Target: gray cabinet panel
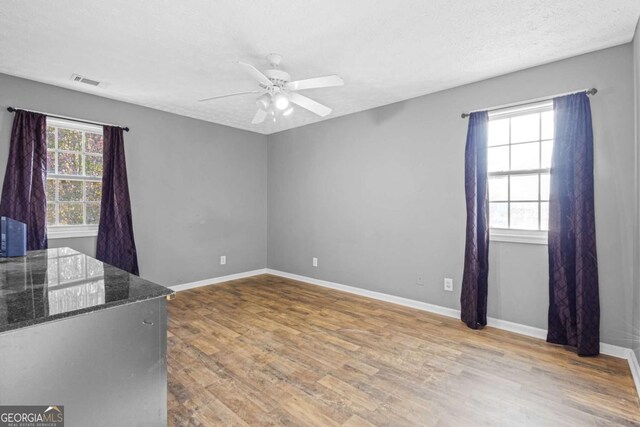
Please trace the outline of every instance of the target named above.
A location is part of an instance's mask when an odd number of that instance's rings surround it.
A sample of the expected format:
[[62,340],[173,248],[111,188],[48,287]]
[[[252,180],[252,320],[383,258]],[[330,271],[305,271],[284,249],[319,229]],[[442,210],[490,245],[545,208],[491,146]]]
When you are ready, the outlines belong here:
[[0,404],[61,404],[65,406],[65,420],[67,426],[151,426],[166,425],[167,376],[166,357],[166,301],[163,297],[126,305],[0,334]]

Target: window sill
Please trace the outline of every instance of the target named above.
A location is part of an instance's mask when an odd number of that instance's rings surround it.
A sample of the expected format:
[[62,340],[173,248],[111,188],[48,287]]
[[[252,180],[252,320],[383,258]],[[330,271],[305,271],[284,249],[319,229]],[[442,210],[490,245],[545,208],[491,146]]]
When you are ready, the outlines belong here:
[[490,240],[499,242],[514,243],[529,244],[548,245],[548,231],[530,230],[500,229],[490,229]]
[[83,237],[93,237],[97,236],[98,232],[98,226],[58,226],[56,227],[48,227],[47,231],[47,235],[48,239],[80,238]]

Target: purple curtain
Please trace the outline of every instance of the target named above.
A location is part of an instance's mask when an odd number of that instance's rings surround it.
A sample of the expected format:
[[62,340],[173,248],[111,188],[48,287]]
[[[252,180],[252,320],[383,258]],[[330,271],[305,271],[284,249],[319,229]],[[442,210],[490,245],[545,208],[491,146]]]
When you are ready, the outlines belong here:
[[0,203],[0,215],[9,217],[26,224],[27,230],[27,250],[46,249],[48,244],[46,230],[47,211],[46,206],[46,181],[47,159],[46,124],[46,115],[16,109],[11,134],[9,155],[2,192],[2,197]]
[[139,275],[137,255],[133,231],[131,209],[126,167],[124,146],[123,129],[118,127],[104,126],[102,197],[98,236],[97,241],[96,258],[107,263],[133,274]]
[[580,356],[594,356],[599,354],[599,320],[600,316],[594,204],[593,142],[590,102],[587,94],[583,92],[554,99],[555,129],[555,138],[552,161],[550,185],[548,248],[549,252],[549,283],[550,303],[548,317],[547,342],[575,347]]
[[467,215],[464,269],[461,293],[461,318],[471,329],[480,329],[486,325],[489,240],[488,190],[487,169],[488,113],[486,111],[470,113],[465,154],[465,186]]

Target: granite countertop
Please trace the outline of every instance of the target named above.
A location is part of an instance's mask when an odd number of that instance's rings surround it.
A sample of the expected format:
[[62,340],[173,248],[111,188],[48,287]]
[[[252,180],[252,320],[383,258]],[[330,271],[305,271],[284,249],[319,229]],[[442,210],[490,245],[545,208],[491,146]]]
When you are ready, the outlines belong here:
[[0,258],[0,333],[25,327],[144,300],[172,295],[174,291],[146,280],[69,248],[58,248],[45,250],[29,251],[26,257]]

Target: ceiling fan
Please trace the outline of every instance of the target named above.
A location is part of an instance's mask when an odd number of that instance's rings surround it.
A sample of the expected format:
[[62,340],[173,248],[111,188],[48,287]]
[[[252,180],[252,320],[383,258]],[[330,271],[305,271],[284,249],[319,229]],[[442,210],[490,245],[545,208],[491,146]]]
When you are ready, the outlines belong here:
[[252,124],[258,124],[263,122],[270,113],[275,121],[276,112],[282,112],[283,116],[288,116],[293,110],[292,103],[308,110],[322,117],[328,116],[332,110],[328,107],[298,93],[299,90],[341,86],[345,83],[338,75],[332,75],[293,81],[288,73],[278,68],[283,59],[280,54],[272,53],[266,56],[271,68],[262,72],[249,63],[237,62],[242,68],[258,81],[259,89],[211,97],[199,100],[199,102],[204,102],[234,96],[250,94],[262,94],[255,100],[258,109],[252,120]]

